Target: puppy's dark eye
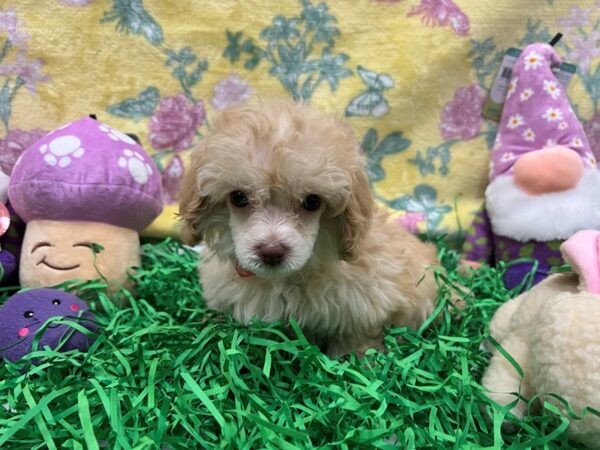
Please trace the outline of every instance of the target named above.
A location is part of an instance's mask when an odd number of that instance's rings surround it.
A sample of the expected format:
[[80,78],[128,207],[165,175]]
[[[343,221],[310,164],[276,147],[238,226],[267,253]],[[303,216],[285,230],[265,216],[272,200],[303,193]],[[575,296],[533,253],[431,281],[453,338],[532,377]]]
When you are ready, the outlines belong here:
[[61,303],[62,302],[58,299],[53,299],[52,302],[53,305],[60,305]]
[[233,191],[230,195],[230,199],[232,204],[238,208],[242,208],[248,205],[249,204],[249,200],[247,194],[242,191]]
[[309,195],[305,197],[302,203],[302,207],[306,210],[309,211],[314,211],[318,210],[321,204],[321,200],[319,196],[315,194],[309,194]]
[[32,318],[34,316],[34,312],[32,311],[25,311],[23,315],[26,318]]

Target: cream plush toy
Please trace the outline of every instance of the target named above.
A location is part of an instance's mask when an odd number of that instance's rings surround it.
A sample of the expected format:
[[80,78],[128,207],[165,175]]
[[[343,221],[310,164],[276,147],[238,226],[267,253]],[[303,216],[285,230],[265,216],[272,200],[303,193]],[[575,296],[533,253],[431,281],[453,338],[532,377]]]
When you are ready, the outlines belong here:
[[[506,303],[495,313],[490,326],[490,334],[518,363],[523,373],[523,377],[496,348],[481,382],[490,391],[488,396],[502,407],[516,401],[516,391],[527,399],[539,393],[542,399],[553,404],[564,412],[565,408],[559,400],[547,394],[556,394],[569,402],[577,415],[582,415],[582,408],[589,407],[600,410],[600,256],[600,231],[583,230],[575,234],[561,245],[562,256],[571,264],[576,273],[565,273],[552,275],[530,290]],[[600,418],[588,412],[583,420],[572,420],[569,431],[572,438],[594,448],[600,448]],[[512,410],[513,414],[521,419],[529,409],[527,402],[520,400]]]

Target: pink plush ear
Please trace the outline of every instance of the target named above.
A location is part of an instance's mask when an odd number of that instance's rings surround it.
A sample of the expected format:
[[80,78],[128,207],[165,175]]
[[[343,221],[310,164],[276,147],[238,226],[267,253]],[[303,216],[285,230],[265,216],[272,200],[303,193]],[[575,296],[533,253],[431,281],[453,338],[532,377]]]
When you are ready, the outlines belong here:
[[573,268],[579,275],[581,280],[580,284],[581,288],[595,294],[600,294],[600,231],[592,230],[584,230],[576,233],[561,245],[561,251],[565,260],[570,263]]

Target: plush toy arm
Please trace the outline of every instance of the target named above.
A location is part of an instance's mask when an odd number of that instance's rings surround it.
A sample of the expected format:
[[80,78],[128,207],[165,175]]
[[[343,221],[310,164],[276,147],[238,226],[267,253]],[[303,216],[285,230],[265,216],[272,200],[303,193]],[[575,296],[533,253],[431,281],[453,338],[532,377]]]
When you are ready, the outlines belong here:
[[[492,400],[501,406],[505,406],[515,401],[516,399],[515,393],[519,393],[525,398],[529,398],[532,394],[531,389],[527,382],[527,377],[522,377],[518,370],[503,354],[496,352],[491,361],[483,376],[482,381],[483,386],[489,391],[486,395]],[[526,360],[528,352],[526,343],[517,335],[513,334],[502,341],[500,344],[505,351],[511,356],[523,372],[526,367]],[[527,402],[520,399],[511,411],[517,418],[523,418],[527,410]]]
[[486,263],[491,264],[494,256],[493,251],[493,236],[491,227],[491,223],[484,204],[475,216],[473,222],[466,235],[462,250],[463,250],[464,259],[468,262]]

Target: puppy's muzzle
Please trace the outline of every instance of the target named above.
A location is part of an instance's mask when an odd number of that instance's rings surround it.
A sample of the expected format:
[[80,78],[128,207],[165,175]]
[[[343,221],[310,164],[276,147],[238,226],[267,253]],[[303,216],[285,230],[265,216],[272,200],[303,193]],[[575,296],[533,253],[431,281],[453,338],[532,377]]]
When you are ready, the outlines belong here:
[[288,253],[288,249],[282,244],[269,243],[259,245],[256,249],[257,254],[265,265],[273,267],[278,265],[282,263]]

